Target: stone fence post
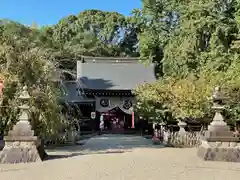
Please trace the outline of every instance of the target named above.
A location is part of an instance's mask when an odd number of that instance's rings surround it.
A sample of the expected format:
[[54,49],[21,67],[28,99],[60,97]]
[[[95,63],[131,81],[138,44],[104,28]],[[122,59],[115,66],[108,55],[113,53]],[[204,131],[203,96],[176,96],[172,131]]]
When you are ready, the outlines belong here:
[[184,136],[186,133],[185,128],[187,125],[188,124],[183,121],[179,121],[178,124],[179,128],[180,128],[178,133],[180,137],[181,136]]
[[185,139],[186,133],[185,128],[187,124],[188,123],[184,123],[186,122],[180,120],[178,124],[179,128],[180,128],[178,132],[178,136],[179,138],[180,144],[184,145],[186,142],[186,137]]

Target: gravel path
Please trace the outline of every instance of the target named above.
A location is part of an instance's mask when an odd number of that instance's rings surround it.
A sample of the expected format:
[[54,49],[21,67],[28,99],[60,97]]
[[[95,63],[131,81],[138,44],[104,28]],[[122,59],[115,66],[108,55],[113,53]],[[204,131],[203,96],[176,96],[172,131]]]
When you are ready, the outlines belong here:
[[49,154],[54,155],[52,159],[39,163],[26,164],[6,165],[0,165],[0,180],[81,180],[79,179],[88,180],[162,180],[232,180],[239,179],[240,175],[240,163],[209,162],[205,162],[199,159],[196,155],[197,149],[193,148],[189,149],[170,148],[164,148],[157,146],[152,146],[151,141],[138,136],[105,135],[107,136],[100,136],[89,139],[84,146],[65,147],[49,151]]

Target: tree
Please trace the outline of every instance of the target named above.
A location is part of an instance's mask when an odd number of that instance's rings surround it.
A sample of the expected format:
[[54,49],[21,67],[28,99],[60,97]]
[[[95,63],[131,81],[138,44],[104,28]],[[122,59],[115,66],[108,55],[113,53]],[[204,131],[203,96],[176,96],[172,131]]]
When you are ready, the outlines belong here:
[[[162,110],[166,109],[171,112],[175,118],[198,117],[203,117],[208,115],[210,111],[209,98],[212,90],[215,85],[222,85],[227,96],[231,98],[227,106],[232,110],[226,115],[232,119],[239,119],[238,115],[239,109],[238,101],[239,95],[239,83],[237,72],[239,69],[239,44],[239,36],[238,13],[239,5],[237,1],[211,1],[207,0],[195,1],[180,1],[172,0],[163,5],[158,6],[161,2],[154,0],[145,0],[143,10],[148,14],[142,17],[147,19],[148,25],[142,35],[140,41],[140,51],[141,57],[145,57],[145,61],[152,61],[153,57],[157,57],[155,52],[151,51],[156,47],[161,47],[163,52],[163,56],[158,58],[158,62],[161,62],[162,68],[158,72],[163,74],[159,81],[153,84],[139,87],[135,92],[140,103],[139,109],[147,112],[160,107],[155,104],[161,104]],[[173,18],[168,28],[156,28],[160,24],[169,19],[164,13],[171,14]],[[158,40],[158,34],[163,34],[162,42]],[[164,34],[165,31],[168,35]]]
[[164,56],[164,49],[171,37],[178,24],[178,16],[173,6],[173,1],[171,1],[143,0],[143,7],[140,13],[135,13],[135,17],[141,22],[140,26],[142,30],[139,34],[139,45],[140,59],[145,63],[150,63],[154,62],[156,64],[157,74],[156,72],[157,77],[163,76],[163,65],[162,61]]
[[[136,50],[134,47],[137,41],[136,28],[132,22],[126,17],[116,12],[108,12],[97,10],[87,10],[82,12],[77,16],[71,15],[60,20],[57,24],[52,27],[44,28],[42,30],[43,36],[42,40],[48,39],[50,47],[54,44],[60,51],[64,50],[70,52],[74,54],[78,54],[90,56],[126,56],[128,55],[133,56],[137,56]],[[49,37],[51,37],[51,41],[49,41]],[[127,43],[131,41],[131,43]]]
[[137,46],[138,42],[138,34],[140,27],[136,23],[132,17],[126,17],[116,12],[108,12],[97,10],[87,10],[79,13],[77,16],[71,15],[61,19],[56,25],[43,27],[39,29],[32,29],[37,33],[36,38],[37,46],[50,49],[52,50],[52,54],[55,55],[56,64],[63,69],[74,72],[74,68],[76,67],[76,60],[80,59],[82,55],[87,56],[138,56]]
[[[29,41],[32,39],[24,38],[24,32],[29,33],[30,37],[34,36],[29,28],[12,23],[5,23],[0,34],[0,70],[1,74],[4,78],[4,90],[2,106],[0,110],[1,117],[0,126],[0,135],[4,130],[6,131],[17,121],[18,111],[17,105],[19,105],[18,99],[17,97],[23,86],[26,85],[29,87],[29,92],[32,98],[31,101],[31,122],[37,135],[44,137],[48,135],[56,134],[62,124],[60,120],[60,107],[58,103],[59,93],[58,87],[54,84],[53,77],[55,70],[54,64],[51,60],[51,57],[47,50],[37,47],[36,43]],[[19,29],[13,29],[12,34],[8,29],[12,27],[19,27]]]
[[171,76],[182,77],[186,76],[189,73],[193,73],[198,74],[202,68],[213,69],[224,71],[231,65],[231,55],[229,53],[232,42],[236,39],[236,35],[238,32],[237,22],[233,19],[237,9],[235,1],[208,1],[202,0],[200,1],[191,1],[189,5],[189,1],[184,1],[180,4],[175,3],[178,7],[179,20],[179,26],[175,31],[173,36],[164,50],[164,56],[163,63],[164,73]]

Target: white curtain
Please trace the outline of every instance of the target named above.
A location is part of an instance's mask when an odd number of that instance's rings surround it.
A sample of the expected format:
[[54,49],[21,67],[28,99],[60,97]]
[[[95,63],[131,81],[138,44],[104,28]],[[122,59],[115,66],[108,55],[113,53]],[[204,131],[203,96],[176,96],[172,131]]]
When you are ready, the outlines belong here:
[[[109,97],[96,97],[96,102],[95,100],[96,106],[96,111],[101,112],[108,112],[108,111],[113,109],[117,107],[119,102],[117,98]],[[100,102],[101,102],[102,98],[103,99],[109,100],[109,105],[107,107],[103,107]]]
[[[124,112],[128,114],[132,114],[133,110],[133,108],[131,107],[128,109],[126,109],[122,106],[124,106],[124,101],[128,100],[131,101],[132,105],[135,103],[133,98],[128,97],[130,98],[124,97],[126,98],[114,97],[96,97],[96,111],[101,112],[107,112],[117,107],[121,109]],[[106,99],[109,100],[109,106],[107,107],[103,107],[100,102],[102,99]]]

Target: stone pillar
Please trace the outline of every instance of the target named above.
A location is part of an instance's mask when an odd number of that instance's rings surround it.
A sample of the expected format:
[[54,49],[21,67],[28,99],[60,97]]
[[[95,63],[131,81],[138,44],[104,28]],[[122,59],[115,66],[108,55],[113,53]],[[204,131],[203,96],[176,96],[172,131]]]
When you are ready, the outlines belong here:
[[71,126],[69,130],[68,131],[68,143],[71,144],[76,144],[76,134],[77,136],[75,127]]
[[203,138],[202,142],[198,150],[198,156],[204,160],[215,161],[240,162],[240,147],[239,138],[234,137],[233,132],[231,132],[229,127],[224,120],[223,116],[222,115],[222,111],[224,110],[223,101],[224,100],[226,99],[221,92],[219,87],[216,87],[212,97],[213,103],[213,107],[212,107],[215,111],[215,115],[213,119],[213,120],[208,127],[206,134]]
[[40,144],[40,142],[36,136],[34,136],[34,132],[31,128],[31,126],[29,120],[28,112],[29,108],[28,103],[30,97],[27,91],[27,87],[25,86],[19,98],[23,103],[23,105],[19,106],[21,115],[20,113],[19,121],[14,125],[12,130],[9,131],[7,136],[4,137],[5,145],[0,155],[0,163],[23,163],[41,161],[41,159],[37,148]]
[[185,134],[186,136],[185,126],[186,128],[187,123],[185,123],[185,122],[180,120],[178,123],[179,128],[180,128],[178,132],[178,137],[179,137],[178,141],[179,140],[181,145],[185,145],[186,141]]
[[160,133],[161,141],[164,141],[164,135],[165,127],[163,126],[167,125],[163,122],[161,122],[160,125]]
[[153,136],[158,139],[159,139],[159,130],[156,128],[158,124],[155,122],[153,122]]
[[179,121],[178,125],[180,129],[179,128],[179,132],[178,132],[180,136],[184,136],[186,133],[185,128],[187,124],[183,121]]

